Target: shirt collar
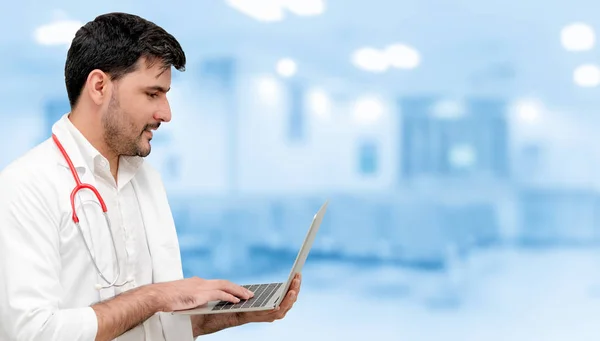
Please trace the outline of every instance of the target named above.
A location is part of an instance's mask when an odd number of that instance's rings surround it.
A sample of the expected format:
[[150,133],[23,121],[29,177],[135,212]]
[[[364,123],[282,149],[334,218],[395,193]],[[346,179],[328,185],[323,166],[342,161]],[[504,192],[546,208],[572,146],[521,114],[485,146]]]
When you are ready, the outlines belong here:
[[103,156],[100,153],[83,135],[73,124],[69,118],[69,114],[65,114],[62,119],[65,126],[67,130],[73,139],[82,157],[85,164],[84,166],[90,169],[90,170],[94,175],[96,172],[96,166],[104,166],[108,167],[108,160]]
[[[73,140],[80,154],[84,164],[75,164],[76,167],[81,168],[88,168],[92,174],[98,174],[104,170],[110,174],[109,164],[107,159],[93,146],[73,124],[69,118],[70,113],[66,113],[61,119],[62,123]],[[143,157],[135,156],[121,156],[119,160],[119,183],[127,183],[135,174],[144,161]]]

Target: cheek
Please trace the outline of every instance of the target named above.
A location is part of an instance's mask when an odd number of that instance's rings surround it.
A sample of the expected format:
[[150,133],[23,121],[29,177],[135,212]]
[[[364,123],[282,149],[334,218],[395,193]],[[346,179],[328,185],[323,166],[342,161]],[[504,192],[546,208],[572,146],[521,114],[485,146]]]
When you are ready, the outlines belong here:
[[142,94],[139,96],[130,96],[128,100],[121,102],[121,113],[123,117],[122,121],[131,134],[139,135],[142,134],[147,125],[154,122],[153,114],[156,110],[156,103],[153,101],[147,98],[146,94]]
[[144,129],[144,127],[147,123],[141,115],[140,116],[141,110],[134,106],[128,106],[126,107],[122,107],[121,113],[121,120],[124,124],[124,126],[127,126],[131,131],[140,133],[139,132]]

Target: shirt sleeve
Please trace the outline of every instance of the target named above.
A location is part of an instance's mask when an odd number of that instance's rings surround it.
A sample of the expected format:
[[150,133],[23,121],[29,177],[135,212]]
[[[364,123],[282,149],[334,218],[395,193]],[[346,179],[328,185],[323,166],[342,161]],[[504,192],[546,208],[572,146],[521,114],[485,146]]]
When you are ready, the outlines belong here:
[[59,218],[52,207],[56,204],[47,199],[54,190],[49,181],[40,181],[38,174],[21,175],[14,171],[0,173],[0,340],[60,340],[93,341],[96,336],[98,325],[96,314],[90,306],[72,309],[59,309],[59,301],[63,294],[60,278],[61,265],[59,231]]

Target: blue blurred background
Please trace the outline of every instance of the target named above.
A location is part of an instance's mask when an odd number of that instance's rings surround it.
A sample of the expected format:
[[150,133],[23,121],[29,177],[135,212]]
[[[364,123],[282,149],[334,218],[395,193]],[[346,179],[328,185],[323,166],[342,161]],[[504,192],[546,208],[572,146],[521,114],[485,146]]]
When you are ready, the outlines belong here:
[[185,275],[229,279],[240,284],[285,280],[313,215],[326,198],[331,200],[328,211],[305,268],[300,298],[285,320],[225,330],[202,339],[319,340],[598,340],[600,308],[600,214],[598,137],[600,102],[597,35],[600,3],[589,0],[560,1],[302,0],[103,1],[97,2],[23,0],[5,4],[0,21],[0,68],[1,82],[0,169],[49,136],[51,124],[69,110],[63,75],[66,51],[76,29],[103,12],[122,11],[138,14],[163,26],[180,40],[188,56],[187,72],[175,72],[170,97],[174,119],[156,134],[149,161],[162,171],[178,227]]

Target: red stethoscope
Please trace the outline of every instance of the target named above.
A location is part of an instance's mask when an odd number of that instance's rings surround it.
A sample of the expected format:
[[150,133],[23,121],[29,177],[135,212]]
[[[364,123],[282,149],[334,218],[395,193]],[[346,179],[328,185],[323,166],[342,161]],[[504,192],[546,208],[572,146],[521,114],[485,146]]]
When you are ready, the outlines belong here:
[[[96,270],[99,275],[108,285],[104,286],[96,283],[96,289],[106,289],[114,286],[118,287],[126,284],[130,281],[126,281],[120,284],[116,284],[117,281],[121,274],[120,264],[116,250],[115,240],[112,232],[111,223],[107,213],[107,207],[102,197],[96,188],[90,184],[82,183],[72,162],[66,151],[54,133],[52,135],[52,139],[58,148],[68,164],[69,168],[76,183],[75,187],[71,193],[70,199],[72,211],[72,219],[78,229]],[[114,253],[117,264],[117,275],[113,281],[109,281],[100,270],[92,253],[91,249],[85,239],[83,232],[79,223],[79,218],[76,212],[75,205],[75,197],[78,192],[85,189],[88,189],[92,191],[97,199],[98,203],[102,210],[112,240]]]

